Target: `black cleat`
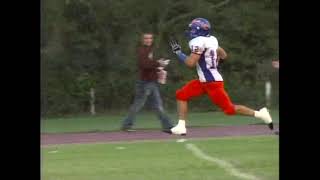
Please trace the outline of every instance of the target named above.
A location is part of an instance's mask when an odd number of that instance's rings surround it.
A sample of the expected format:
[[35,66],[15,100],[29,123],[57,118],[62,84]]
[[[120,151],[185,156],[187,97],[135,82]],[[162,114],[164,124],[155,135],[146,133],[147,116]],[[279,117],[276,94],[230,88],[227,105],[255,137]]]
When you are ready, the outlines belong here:
[[274,129],[273,123],[272,122],[268,124],[269,129],[272,130]]
[[172,127],[162,129],[162,132],[170,134],[172,134],[172,133],[171,129],[175,126],[170,126]]
[[168,129],[162,129],[162,132],[170,134],[172,134],[171,129],[172,128]]

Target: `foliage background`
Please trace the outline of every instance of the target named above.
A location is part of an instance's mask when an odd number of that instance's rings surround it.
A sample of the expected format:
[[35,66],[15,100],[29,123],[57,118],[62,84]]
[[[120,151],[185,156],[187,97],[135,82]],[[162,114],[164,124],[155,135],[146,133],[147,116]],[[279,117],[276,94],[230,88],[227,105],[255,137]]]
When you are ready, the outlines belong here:
[[[134,85],[137,75],[135,48],[139,42],[139,38],[142,32],[151,31],[155,33],[156,57],[164,57],[172,59],[171,63],[167,69],[168,73],[168,84],[160,86],[165,108],[169,111],[176,111],[175,91],[189,80],[196,77],[196,71],[180,65],[168,47],[168,39],[170,35],[175,35],[183,47],[185,54],[190,53],[183,33],[192,18],[201,17],[207,18],[213,26],[213,35],[217,37],[219,43],[228,53],[229,59],[219,67],[225,81],[225,86],[234,103],[239,103],[258,108],[265,105],[265,80],[272,80],[272,108],[278,108],[278,72],[271,65],[271,59],[278,59],[279,0],[248,0],[244,1],[226,0],[195,0],[191,1],[179,0],[158,0],[154,1],[146,0],[44,0],[41,5],[41,109],[42,117],[89,113],[89,89],[94,88],[96,92],[96,100],[95,104],[97,113],[104,113],[127,110],[132,102],[134,95]],[[213,111],[217,110],[205,96],[192,101],[190,107],[192,111]]]

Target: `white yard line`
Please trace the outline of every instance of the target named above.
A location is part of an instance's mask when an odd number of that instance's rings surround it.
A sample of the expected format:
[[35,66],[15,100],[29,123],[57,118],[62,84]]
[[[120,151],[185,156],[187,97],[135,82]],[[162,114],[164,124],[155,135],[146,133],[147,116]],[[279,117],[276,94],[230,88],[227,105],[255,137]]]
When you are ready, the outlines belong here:
[[238,179],[253,180],[258,180],[258,178],[253,175],[246,173],[242,172],[238,169],[236,168],[230,163],[221,159],[220,159],[213,157],[210,156],[201,151],[196,145],[189,143],[187,145],[186,143],[186,148],[192,152],[195,156],[201,159],[206,160],[210,162],[212,162],[222,168],[231,175],[240,178]]

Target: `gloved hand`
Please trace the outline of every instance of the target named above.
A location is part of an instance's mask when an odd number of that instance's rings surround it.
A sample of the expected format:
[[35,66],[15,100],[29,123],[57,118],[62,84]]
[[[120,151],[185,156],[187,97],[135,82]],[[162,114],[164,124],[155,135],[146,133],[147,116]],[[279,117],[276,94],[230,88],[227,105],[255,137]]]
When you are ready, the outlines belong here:
[[181,52],[181,47],[175,39],[171,39],[169,43],[169,45],[170,45],[173,52],[173,53],[178,54]]
[[187,56],[183,53],[181,47],[178,43],[176,39],[173,37],[172,36],[169,42],[169,46],[170,45],[173,52],[174,53],[178,56],[179,61],[183,63],[187,60]]

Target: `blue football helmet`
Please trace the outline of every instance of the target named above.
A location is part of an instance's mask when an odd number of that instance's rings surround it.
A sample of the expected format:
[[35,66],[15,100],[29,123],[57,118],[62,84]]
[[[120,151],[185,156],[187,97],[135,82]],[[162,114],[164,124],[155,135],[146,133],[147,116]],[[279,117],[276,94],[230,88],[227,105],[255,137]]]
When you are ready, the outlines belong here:
[[195,37],[202,36],[210,36],[211,26],[208,20],[203,18],[197,18],[193,20],[192,20],[190,24],[189,23],[189,28],[186,32],[187,37],[190,39],[197,38]]

